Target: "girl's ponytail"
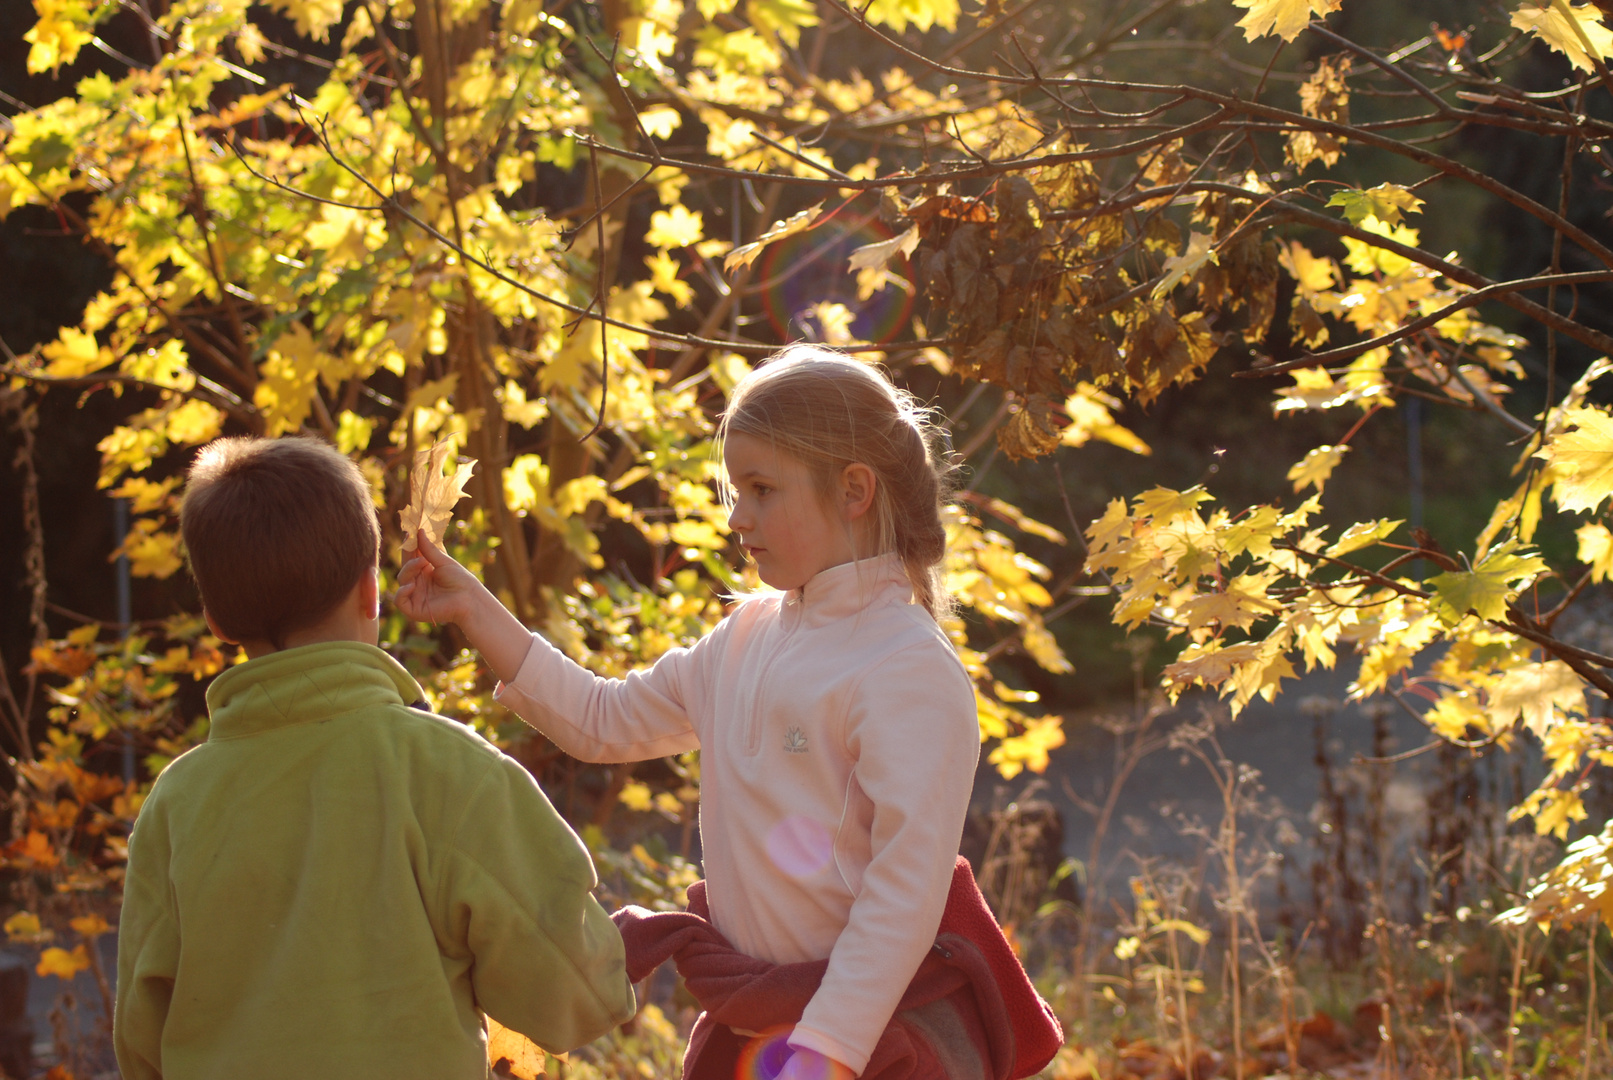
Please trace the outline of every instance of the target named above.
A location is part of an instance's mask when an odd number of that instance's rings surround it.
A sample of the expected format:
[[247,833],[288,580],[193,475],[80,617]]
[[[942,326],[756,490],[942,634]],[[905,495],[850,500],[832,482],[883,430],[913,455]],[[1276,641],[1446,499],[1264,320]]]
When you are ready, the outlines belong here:
[[744,378],[735,389],[719,428],[720,439],[737,432],[765,440],[805,463],[827,498],[843,468],[856,461],[867,465],[876,476],[874,514],[876,552],[858,552],[858,558],[884,551],[897,554],[911,583],[915,600],[938,619],[950,609],[941,574],[947,540],[940,512],[947,497],[952,466],[941,435],[928,411],[874,368],[821,346],[797,345],[785,349]]

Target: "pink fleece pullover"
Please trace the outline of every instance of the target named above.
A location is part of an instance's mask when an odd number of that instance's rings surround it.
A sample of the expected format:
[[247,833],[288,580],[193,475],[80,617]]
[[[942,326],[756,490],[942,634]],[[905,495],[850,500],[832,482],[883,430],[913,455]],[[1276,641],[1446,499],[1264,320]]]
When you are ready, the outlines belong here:
[[826,569],[797,591],[748,599],[692,648],[671,650],[647,670],[610,681],[585,671],[536,634],[514,682],[500,687],[496,696],[574,757],[595,761],[632,761],[701,749],[701,840],[712,922],[740,951],[778,964],[829,959],[827,974],[790,1038],[791,1045],[823,1052],[860,1073],[940,925],[978,758],[979,734],[971,683],[946,637],[913,596],[899,560],[886,556]]

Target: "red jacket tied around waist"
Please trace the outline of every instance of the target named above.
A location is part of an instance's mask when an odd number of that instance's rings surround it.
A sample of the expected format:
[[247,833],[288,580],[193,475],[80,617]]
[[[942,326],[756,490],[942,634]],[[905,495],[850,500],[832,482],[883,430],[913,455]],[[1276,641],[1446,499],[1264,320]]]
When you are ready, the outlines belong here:
[[[863,1080],[1016,1080],[1039,1072],[1062,1046],[1062,1031],[1049,1006],[1038,995],[1004,937],[979,890],[967,861],[958,857],[936,941],[909,984],[861,1076]],[[796,1023],[819,986],[828,961],[776,965],[738,952],[709,921],[703,881],[689,888],[689,911],[656,913],[627,906],[613,916],[625,943],[629,978],[637,983],[670,958],[704,1010],[691,1036],[683,1070],[684,1080],[705,1080],[700,1061],[719,1025],[756,1033]]]

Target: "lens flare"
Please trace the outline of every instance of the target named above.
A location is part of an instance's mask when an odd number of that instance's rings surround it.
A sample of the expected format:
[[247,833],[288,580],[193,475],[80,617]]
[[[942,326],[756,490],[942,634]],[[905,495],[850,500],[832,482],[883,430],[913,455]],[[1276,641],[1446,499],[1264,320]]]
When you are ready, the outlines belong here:
[[[902,332],[912,315],[913,294],[894,281],[864,300],[858,299],[857,274],[850,271],[847,260],[858,247],[890,239],[894,234],[879,221],[843,223],[836,217],[804,233],[791,236],[769,247],[760,263],[763,307],[777,334],[785,341],[801,338],[815,318],[811,310],[823,301],[843,304],[852,314],[851,333],[858,339],[875,343],[889,342]],[[893,275],[910,280],[912,276],[905,256],[893,259],[888,267]]]
[[760,1037],[750,1040],[740,1054],[735,1073],[736,1080],[775,1080],[793,1052],[787,1041],[791,1028],[786,1026],[763,1033]]
[[827,866],[833,857],[833,835],[828,827],[812,818],[796,814],[783,818],[767,833],[766,848],[770,859],[778,868],[793,877],[804,878],[816,874]]

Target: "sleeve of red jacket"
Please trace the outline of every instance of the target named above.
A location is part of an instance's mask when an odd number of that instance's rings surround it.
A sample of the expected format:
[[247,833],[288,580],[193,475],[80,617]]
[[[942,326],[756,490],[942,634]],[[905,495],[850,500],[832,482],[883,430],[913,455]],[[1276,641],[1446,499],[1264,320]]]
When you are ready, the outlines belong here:
[[978,759],[979,733],[972,686],[953,652],[937,638],[903,650],[874,667],[858,689],[847,723],[846,745],[856,760],[854,779],[874,805],[872,856],[845,928],[833,948],[824,979],[789,1040],[792,1046],[818,1051],[861,1073],[914,973],[933,944],[947,898]]

